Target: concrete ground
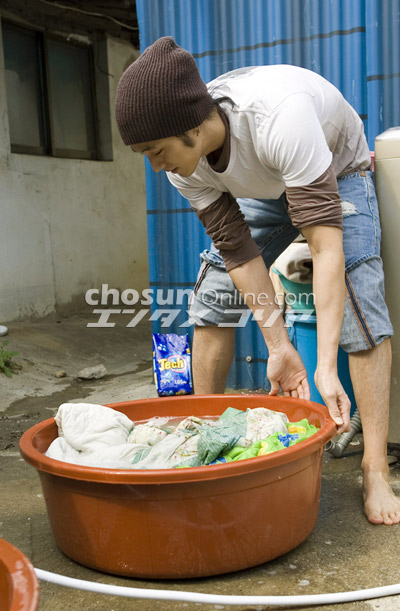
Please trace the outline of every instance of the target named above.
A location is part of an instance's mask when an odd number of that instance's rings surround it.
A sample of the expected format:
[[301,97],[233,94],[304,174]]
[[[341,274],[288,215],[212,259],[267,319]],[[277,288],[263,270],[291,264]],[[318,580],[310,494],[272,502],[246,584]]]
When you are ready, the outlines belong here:
[[[257,595],[273,595],[308,594],[349,591],[399,583],[400,531],[398,526],[371,526],[362,515],[360,463],[362,454],[362,436],[357,436],[342,459],[334,459],[325,451],[319,517],[315,530],[304,543],[289,553],[269,563],[240,572],[211,578],[175,582],[125,579],[99,573],[72,562],[55,545],[50,528],[39,479],[34,469],[21,458],[18,449],[18,440],[23,432],[34,424],[53,415],[62,402],[83,400],[94,403],[106,403],[157,396],[152,381],[151,357],[152,353],[150,328],[145,325],[133,328],[116,325],[112,328],[87,328],[90,318],[76,317],[65,319],[52,317],[41,321],[10,323],[7,349],[20,352],[14,359],[23,367],[19,373],[9,378],[0,373],[0,536],[18,547],[36,567],[70,576],[99,582],[143,588],[186,590],[218,594]],[[135,608],[143,610],[180,611],[227,609],[251,610],[257,608],[248,606],[208,605],[113,597],[70,589],[41,582],[39,611],[75,610],[82,607],[89,610],[120,611]],[[394,597],[334,605],[301,608],[343,611],[380,611],[400,609],[400,595]],[[109,374],[100,380],[78,381],[75,375],[83,368],[103,363]],[[391,482],[395,490],[400,493],[400,464],[396,462],[391,465]],[[392,446],[388,449],[392,455],[400,454],[399,448]],[[56,377],[61,369],[66,377]]]

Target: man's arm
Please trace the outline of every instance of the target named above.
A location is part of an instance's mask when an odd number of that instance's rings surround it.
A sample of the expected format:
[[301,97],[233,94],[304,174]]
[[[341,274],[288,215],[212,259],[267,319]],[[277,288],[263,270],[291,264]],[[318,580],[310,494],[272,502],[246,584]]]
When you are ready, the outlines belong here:
[[258,323],[269,351],[267,370],[267,376],[271,383],[271,395],[276,395],[281,387],[285,396],[290,396],[310,399],[310,394],[305,367],[299,355],[290,342],[283,318],[277,305],[274,300],[275,294],[268,272],[262,257],[259,256],[232,269],[229,273],[235,285],[241,292]]
[[340,383],[337,373],[337,352],[343,318],[344,304],[344,288],[345,268],[342,235],[342,206],[334,170],[332,164],[319,178],[309,185],[298,187],[287,187],[286,192],[288,203],[288,212],[294,225],[298,227],[308,242],[313,260],[313,284],[317,317],[318,356],[315,383],[329,410],[331,415],[339,427],[338,433],[349,429],[349,420],[350,402]]
[[313,261],[313,286],[317,319],[318,354],[315,382],[319,391],[333,418],[339,427],[338,432],[349,430],[350,422],[350,402],[339,380],[337,370],[337,358],[338,346],[343,318],[345,295],[345,268],[342,237],[342,230],[336,227],[322,226],[317,226],[302,227],[302,232],[309,245]]
[[257,247],[251,237],[250,231],[236,200],[228,193],[223,193],[220,198],[205,210],[197,211],[198,216],[223,257],[226,266],[236,287],[240,290],[259,325],[267,345],[269,353],[267,371],[267,376],[271,383],[271,394],[276,395],[281,387],[285,395],[309,399],[310,395],[306,371],[299,355],[290,342],[280,311],[274,299],[275,295],[268,271]]

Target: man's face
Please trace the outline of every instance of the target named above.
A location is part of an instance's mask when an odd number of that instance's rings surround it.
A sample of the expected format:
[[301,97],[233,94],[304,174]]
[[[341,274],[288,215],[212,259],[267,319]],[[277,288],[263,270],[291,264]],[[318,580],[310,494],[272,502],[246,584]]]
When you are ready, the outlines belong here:
[[161,170],[169,171],[184,177],[188,177],[195,171],[200,159],[202,155],[201,144],[201,139],[195,136],[193,130],[186,134],[194,146],[189,146],[177,137],[172,137],[131,145],[131,149],[135,152],[145,154],[148,158],[154,171],[158,173]]

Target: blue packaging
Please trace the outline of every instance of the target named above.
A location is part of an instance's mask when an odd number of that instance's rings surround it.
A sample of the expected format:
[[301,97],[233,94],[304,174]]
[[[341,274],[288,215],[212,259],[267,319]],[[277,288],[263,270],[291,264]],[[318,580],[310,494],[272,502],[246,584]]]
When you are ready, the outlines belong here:
[[153,333],[153,365],[155,385],[159,396],[188,394],[192,393],[191,360],[191,356],[188,335],[164,334]]

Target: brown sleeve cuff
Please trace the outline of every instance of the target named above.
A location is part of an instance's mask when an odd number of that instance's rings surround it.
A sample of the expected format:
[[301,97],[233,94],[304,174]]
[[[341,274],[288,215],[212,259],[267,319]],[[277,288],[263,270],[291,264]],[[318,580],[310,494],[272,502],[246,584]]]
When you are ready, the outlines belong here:
[[229,271],[260,255],[260,251],[251,236],[249,228],[239,207],[236,200],[228,193],[223,193],[219,199],[203,210],[196,210],[196,213],[224,260],[227,271]]
[[299,228],[314,225],[334,226],[342,229],[342,208],[341,201],[338,189],[336,175],[331,165],[321,176],[309,185],[298,187],[286,187],[286,194],[288,205],[288,213],[294,226]]

